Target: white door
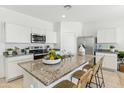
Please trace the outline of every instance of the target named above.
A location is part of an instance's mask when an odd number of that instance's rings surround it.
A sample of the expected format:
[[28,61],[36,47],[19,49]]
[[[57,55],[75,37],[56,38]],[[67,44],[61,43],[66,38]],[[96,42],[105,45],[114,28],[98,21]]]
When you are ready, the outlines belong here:
[[61,45],[61,49],[63,50],[64,49],[68,52],[72,52],[70,53],[75,54],[76,52],[76,38],[75,33],[71,32],[64,32],[63,34],[62,32]]

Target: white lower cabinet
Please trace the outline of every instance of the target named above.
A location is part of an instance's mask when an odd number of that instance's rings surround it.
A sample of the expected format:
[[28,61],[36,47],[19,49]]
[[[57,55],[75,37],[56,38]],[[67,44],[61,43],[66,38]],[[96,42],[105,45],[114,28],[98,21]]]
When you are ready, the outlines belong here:
[[99,59],[103,56],[104,56],[103,63],[103,68],[115,71],[117,71],[117,54],[113,53],[107,53],[97,52],[96,55],[96,61],[97,63]]
[[7,82],[13,80],[22,76],[23,74],[23,73],[19,65],[17,64],[19,63],[28,61],[32,61],[33,59],[33,55],[32,54],[30,55],[25,55],[21,56],[11,57],[5,58],[5,74],[6,80]]
[[4,55],[0,54],[0,78],[4,78],[4,61],[3,56]]

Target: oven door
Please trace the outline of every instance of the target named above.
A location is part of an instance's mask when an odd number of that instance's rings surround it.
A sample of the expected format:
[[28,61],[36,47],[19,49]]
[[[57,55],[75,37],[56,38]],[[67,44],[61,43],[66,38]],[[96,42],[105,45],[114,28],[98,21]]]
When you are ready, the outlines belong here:
[[47,55],[45,55],[34,55],[34,60],[45,58],[43,57]]

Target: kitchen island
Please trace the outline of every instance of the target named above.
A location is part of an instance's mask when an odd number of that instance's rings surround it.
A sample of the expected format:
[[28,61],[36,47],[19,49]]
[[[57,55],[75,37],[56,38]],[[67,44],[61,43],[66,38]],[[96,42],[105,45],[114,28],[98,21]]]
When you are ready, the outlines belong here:
[[47,65],[42,62],[42,59],[38,60],[20,63],[19,64],[20,68],[21,67],[23,71],[24,81],[23,79],[24,84],[23,87],[30,87],[37,88],[48,87],[52,87],[58,83],[63,80],[67,80],[66,79],[70,80],[71,78],[72,73],[73,73],[78,70],[81,69],[83,69],[81,68],[95,57],[91,55],[86,55],[84,56],[74,56],[69,58],[65,58],[61,63],[54,65]]

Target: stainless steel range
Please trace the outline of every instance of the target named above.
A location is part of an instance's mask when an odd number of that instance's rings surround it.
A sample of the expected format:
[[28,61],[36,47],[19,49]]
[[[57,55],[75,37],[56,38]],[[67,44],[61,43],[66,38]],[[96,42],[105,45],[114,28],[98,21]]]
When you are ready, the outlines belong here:
[[32,46],[29,52],[34,54],[34,60],[43,58],[44,56],[48,55],[48,53],[47,49],[44,49],[40,46],[34,46],[33,48]]

